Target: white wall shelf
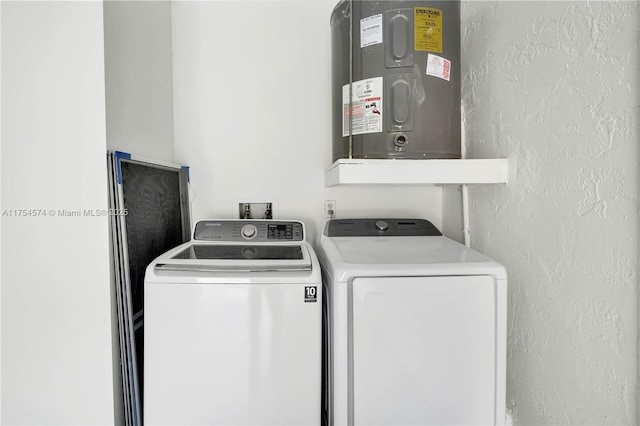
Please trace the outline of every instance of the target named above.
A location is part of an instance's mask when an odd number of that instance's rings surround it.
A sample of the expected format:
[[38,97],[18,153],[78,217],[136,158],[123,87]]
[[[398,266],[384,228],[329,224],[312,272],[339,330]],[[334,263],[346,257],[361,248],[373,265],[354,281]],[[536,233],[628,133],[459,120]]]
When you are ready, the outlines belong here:
[[357,184],[432,184],[437,185],[454,184],[458,185],[469,184],[486,184],[507,183],[508,173],[508,159],[444,159],[422,160],[390,159],[339,159],[330,166],[325,172],[325,186]]

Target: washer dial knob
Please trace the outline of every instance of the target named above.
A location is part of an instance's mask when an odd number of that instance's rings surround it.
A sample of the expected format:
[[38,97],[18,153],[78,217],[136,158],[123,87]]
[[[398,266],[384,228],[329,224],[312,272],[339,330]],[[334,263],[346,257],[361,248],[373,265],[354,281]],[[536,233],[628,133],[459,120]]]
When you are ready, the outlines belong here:
[[254,225],[248,224],[241,228],[241,233],[242,237],[246,239],[250,239],[254,238],[257,234],[257,229]]
[[376,229],[380,231],[387,231],[389,227],[388,223],[387,222],[382,220],[379,220],[375,222]]

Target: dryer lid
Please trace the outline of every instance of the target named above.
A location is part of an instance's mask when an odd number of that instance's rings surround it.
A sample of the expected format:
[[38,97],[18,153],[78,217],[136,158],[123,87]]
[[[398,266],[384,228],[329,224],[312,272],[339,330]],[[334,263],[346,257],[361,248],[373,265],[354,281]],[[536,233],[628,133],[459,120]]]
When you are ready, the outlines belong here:
[[375,238],[349,237],[330,238],[339,251],[343,261],[349,264],[372,265],[415,265],[438,264],[455,264],[485,262],[490,261],[485,256],[458,243],[445,237],[379,237]]

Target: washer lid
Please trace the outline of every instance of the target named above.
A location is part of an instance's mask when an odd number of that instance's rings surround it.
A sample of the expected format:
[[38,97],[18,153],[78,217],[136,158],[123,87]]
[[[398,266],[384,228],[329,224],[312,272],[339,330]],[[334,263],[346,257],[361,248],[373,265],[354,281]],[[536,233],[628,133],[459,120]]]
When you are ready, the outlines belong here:
[[302,260],[304,257],[301,245],[249,245],[227,244],[198,244],[196,243],[184,249],[170,258],[175,259],[210,260],[251,260],[255,259],[262,260]]
[[282,244],[260,244],[204,243],[196,241],[192,241],[168,253],[155,264],[155,269],[163,270],[217,272],[276,271],[309,271],[312,267],[311,260],[307,249],[302,245],[290,244],[286,245]]

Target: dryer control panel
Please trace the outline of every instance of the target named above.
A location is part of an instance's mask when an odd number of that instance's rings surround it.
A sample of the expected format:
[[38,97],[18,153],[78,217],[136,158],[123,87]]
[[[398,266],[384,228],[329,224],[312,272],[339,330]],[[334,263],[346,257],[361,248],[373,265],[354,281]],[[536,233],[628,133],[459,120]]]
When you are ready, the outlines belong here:
[[428,220],[420,219],[396,219],[380,218],[378,219],[338,219],[328,221],[324,231],[326,236],[331,237],[347,237],[388,236],[442,236],[441,232]]
[[304,227],[302,222],[296,221],[252,220],[206,220],[197,222],[194,233],[194,240],[234,242],[276,242],[281,241],[285,242],[304,241]]

